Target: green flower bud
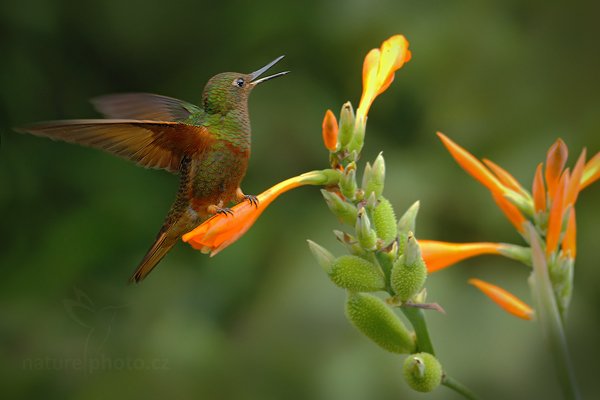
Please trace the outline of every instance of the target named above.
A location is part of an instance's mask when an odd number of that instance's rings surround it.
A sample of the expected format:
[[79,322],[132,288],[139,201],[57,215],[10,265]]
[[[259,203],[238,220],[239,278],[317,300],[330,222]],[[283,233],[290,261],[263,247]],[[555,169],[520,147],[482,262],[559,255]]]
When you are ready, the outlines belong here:
[[324,197],[327,204],[330,209],[335,216],[339,218],[341,222],[351,225],[355,224],[357,220],[357,210],[354,205],[343,200],[336,194],[321,188],[321,192]]
[[388,351],[401,354],[406,353],[411,353],[415,348],[414,339],[403,323],[395,313],[379,298],[369,294],[363,293],[349,293],[346,304],[346,316],[356,328],[380,346]]
[[354,134],[355,117],[354,112],[352,106],[350,102],[346,102],[342,107],[340,114],[340,127],[339,131],[338,140],[342,149],[346,147],[350,142]]
[[425,263],[422,259],[420,249],[416,240],[412,234],[409,234],[405,253],[397,259],[392,268],[390,279],[390,284],[394,292],[402,302],[406,302],[421,291],[426,280],[427,276],[427,271]]
[[561,315],[564,316],[569,307],[572,295],[573,283],[574,261],[572,258],[557,258],[548,265],[550,278],[557,301],[557,304]]
[[360,244],[364,249],[369,250],[375,250],[377,243],[377,236],[375,231],[371,227],[371,223],[365,211],[364,207],[361,207],[357,214],[355,230],[356,230],[358,240]]
[[356,197],[357,186],[356,177],[355,163],[353,162],[346,167],[345,173],[341,177],[339,185],[341,193],[347,198],[353,201]]
[[385,162],[381,152],[380,152],[375,161],[372,165],[368,174],[367,173],[367,169],[365,169],[365,173],[363,176],[363,183],[362,187],[367,197],[370,193],[374,193],[377,199],[382,195],[384,187],[385,175]]
[[415,232],[416,226],[416,219],[420,206],[420,202],[416,201],[402,216],[399,220],[397,228],[398,230],[398,237],[400,253],[403,254],[405,250],[406,243],[408,236],[408,232]]
[[334,234],[337,240],[341,242],[348,250],[351,254],[361,256],[365,255],[366,251],[362,248],[355,237],[347,233],[337,230],[333,230]]
[[379,202],[378,201],[376,195],[372,192],[370,192],[370,193],[367,199],[366,198],[366,203],[365,205],[368,210],[371,211],[377,206]]
[[332,263],[334,262],[335,258],[329,251],[311,240],[307,240],[310,250],[320,266],[324,269],[326,273],[330,274],[332,267]]
[[370,292],[381,290],[385,287],[385,281],[383,273],[378,266],[360,257],[352,255],[346,255],[338,258],[332,263],[330,276],[331,280],[339,287],[353,291]]
[[[363,190],[365,189],[367,185],[371,178],[372,172],[372,167],[370,163],[366,161],[366,164],[364,168],[362,182],[362,186]],[[365,196],[367,196],[370,194],[365,192]]]
[[383,242],[385,246],[386,246],[396,239],[397,235],[397,229],[395,213],[391,204],[387,199],[382,197],[378,205],[373,209],[372,215],[373,225],[378,236]]
[[364,145],[365,130],[366,126],[366,121],[364,120],[362,121],[356,121],[353,130],[353,135],[351,140],[347,147],[350,152],[355,152],[359,155]]
[[428,353],[415,353],[417,354],[412,354],[406,358],[403,367],[404,376],[409,386],[413,389],[420,392],[429,392],[438,387],[441,383],[443,374],[442,367],[436,357]]

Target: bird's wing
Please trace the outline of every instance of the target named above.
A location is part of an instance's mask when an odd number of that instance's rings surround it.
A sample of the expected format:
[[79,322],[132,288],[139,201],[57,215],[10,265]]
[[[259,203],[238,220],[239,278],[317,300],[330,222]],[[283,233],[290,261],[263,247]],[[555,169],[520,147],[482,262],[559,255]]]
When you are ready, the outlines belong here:
[[17,130],[35,135],[100,149],[133,161],[142,167],[165,169],[172,172],[177,172],[184,155],[193,155],[200,152],[214,141],[213,136],[203,127],[173,122],[142,120],[114,119],[83,119],[81,120],[68,120],[44,122],[18,128]]
[[199,107],[181,100],[169,97],[147,93],[125,93],[121,94],[110,94],[90,99],[92,103],[98,112],[111,119],[134,119],[160,121],[165,121],[184,122],[190,115],[202,111]]

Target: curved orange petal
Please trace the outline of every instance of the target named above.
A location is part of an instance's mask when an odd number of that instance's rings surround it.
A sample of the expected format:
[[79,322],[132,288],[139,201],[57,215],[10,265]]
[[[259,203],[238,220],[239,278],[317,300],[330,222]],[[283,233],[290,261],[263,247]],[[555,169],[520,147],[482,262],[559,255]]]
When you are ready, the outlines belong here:
[[571,207],[570,211],[564,238],[562,242],[562,249],[565,255],[572,259],[576,259],[576,224],[575,209]]
[[441,132],[437,132],[438,137],[440,138],[447,149],[460,166],[477,180],[489,189],[493,193],[501,196],[507,189],[486,167],[469,152],[454,142]]
[[532,308],[512,294],[505,290],[499,287],[481,280],[473,278],[468,280],[468,282],[476,287],[480,290],[493,301],[507,312],[517,317],[527,320],[531,320],[533,316],[534,312]]
[[573,169],[568,185],[566,189],[565,198],[565,208],[571,205],[574,205],[576,201],[581,187],[580,183],[583,175],[583,171],[585,166],[586,149],[584,148],[576,164]]
[[600,152],[598,152],[589,160],[585,166],[583,174],[580,185],[580,190],[582,190],[600,178]]
[[194,248],[206,253],[210,252],[212,257],[237,240],[249,229],[270,203],[280,195],[296,187],[306,185],[322,185],[326,183],[328,178],[320,171],[313,171],[286,180],[275,185],[257,196],[258,203],[256,206],[247,201],[243,201],[231,208],[234,215],[218,214],[210,218],[193,230],[183,235],[182,240],[188,243]]
[[554,199],[553,199],[548,222],[548,226],[546,238],[546,254],[547,256],[553,253],[557,248],[562,227],[564,214],[565,204],[564,199],[569,180],[569,170],[567,169],[562,174],[556,189]]
[[532,189],[535,212],[542,212],[546,210],[546,195],[543,178],[542,169],[543,164],[541,162],[537,167],[533,183],[533,187]]
[[558,185],[561,174],[566,164],[568,156],[568,148],[564,142],[559,138],[550,148],[547,153],[545,174],[545,178],[548,191],[548,200],[552,200],[554,198],[554,194]]
[[419,240],[419,244],[422,252],[422,256],[426,264],[429,273],[431,273],[447,267],[465,259],[485,254],[494,254],[501,255],[502,244],[485,242],[477,243],[453,243],[429,240]]
[[501,167],[490,160],[484,158],[483,161],[488,168],[495,174],[502,184],[525,197],[529,197],[530,195],[512,175],[507,171]]
[[507,199],[503,196],[492,193],[492,196],[498,206],[518,232],[524,233],[524,223],[526,222],[526,218],[522,214],[518,208]]
[[336,118],[333,112],[328,108],[324,117],[322,124],[322,131],[323,141],[326,148],[331,151],[336,151],[337,147],[338,137],[338,123]]

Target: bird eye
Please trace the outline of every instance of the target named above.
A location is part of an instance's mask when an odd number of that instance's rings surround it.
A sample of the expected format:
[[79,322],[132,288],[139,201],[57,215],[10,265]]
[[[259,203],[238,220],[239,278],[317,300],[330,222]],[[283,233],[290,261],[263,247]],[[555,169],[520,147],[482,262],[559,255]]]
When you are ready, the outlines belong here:
[[245,82],[246,81],[242,78],[237,78],[235,81],[235,85],[236,85],[241,88],[242,87],[244,86]]

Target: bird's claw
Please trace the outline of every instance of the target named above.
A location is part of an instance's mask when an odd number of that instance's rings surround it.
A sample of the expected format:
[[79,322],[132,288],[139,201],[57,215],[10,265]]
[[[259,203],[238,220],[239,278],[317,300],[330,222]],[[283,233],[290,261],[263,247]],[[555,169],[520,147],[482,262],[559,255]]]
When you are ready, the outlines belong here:
[[215,213],[216,214],[221,214],[227,216],[233,216],[234,214],[233,210],[227,207],[225,208],[218,208]]
[[259,201],[257,196],[253,195],[244,195],[243,198],[248,201],[257,208],[258,208],[258,205]]

